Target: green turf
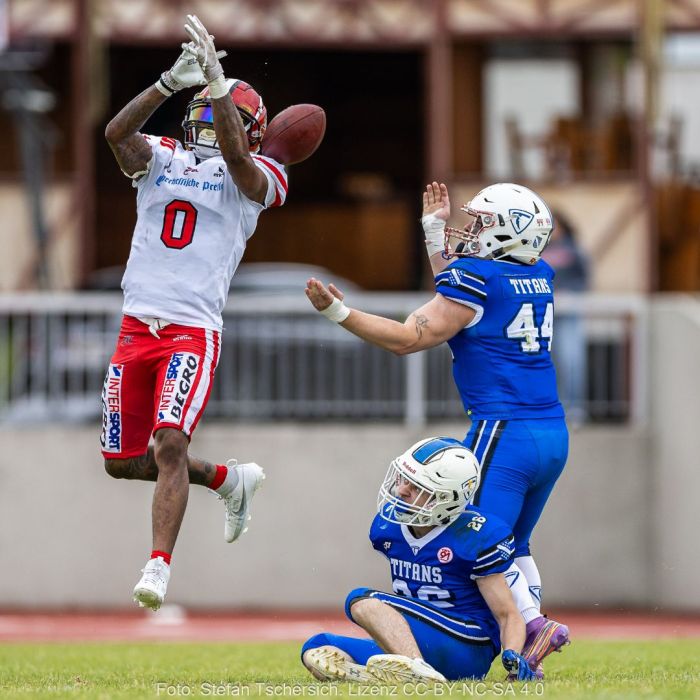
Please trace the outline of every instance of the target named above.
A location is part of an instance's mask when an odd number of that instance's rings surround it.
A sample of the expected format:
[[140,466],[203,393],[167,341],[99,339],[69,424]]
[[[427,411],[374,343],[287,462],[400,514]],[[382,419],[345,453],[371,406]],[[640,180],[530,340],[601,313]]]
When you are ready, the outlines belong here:
[[[298,644],[287,643],[229,644],[169,644],[34,644],[0,645],[0,698],[23,697],[81,698],[228,697],[365,697],[360,686],[315,684],[298,662]],[[492,697],[565,699],[618,698],[669,698],[700,699],[700,644],[699,640],[606,642],[580,641],[546,661],[548,678],[545,684],[505,684],[498,663],[485,683],[465,682],[427,693],[424,688],[410,686],[394,694],[391,688],[366,688],[383,697]]]

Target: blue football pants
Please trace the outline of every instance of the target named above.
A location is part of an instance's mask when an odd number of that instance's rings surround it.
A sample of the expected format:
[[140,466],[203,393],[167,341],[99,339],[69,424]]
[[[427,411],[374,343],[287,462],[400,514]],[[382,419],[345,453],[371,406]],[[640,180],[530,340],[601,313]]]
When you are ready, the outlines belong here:
[[[484,678],[500,648],[479,623],[452,618],[437,609],[406,597],[386,593],[367,588],[357,588],[348,595],[345,604],[346,615],[354,622],[351,612],[351,606],[357,600],[370,597],[378,599],[400,612],[409,625],[424,659],[449,680],[465,678]],[[302,647],[302,655],[309,649],[330,645],[345,651],[356,663],[364,665],[371,656],[385,653],[372,638],[357,638],[324,633],[320,633],[307,640]]]
[[551,492],[565,465],[568,453],[568,431],[563,417],[532,420],[486,420],[474,421],[463,443],[468,448],[475,454],[481,465],[481,481],[473,501],[476,506],[499,517],[512,528],[516,544],[515,557],[530,555],[530,537]]

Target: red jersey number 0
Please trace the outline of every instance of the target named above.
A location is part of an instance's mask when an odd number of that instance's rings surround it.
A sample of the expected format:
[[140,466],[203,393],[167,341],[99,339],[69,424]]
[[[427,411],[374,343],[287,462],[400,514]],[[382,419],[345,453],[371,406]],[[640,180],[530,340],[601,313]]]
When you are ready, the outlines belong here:
[[165,206],[163,224],[161,235],[161,239],[166,247],[174,249],[182,249],[191,243],[193,239],[198,213],[193,204],[187,201],[175,199]]

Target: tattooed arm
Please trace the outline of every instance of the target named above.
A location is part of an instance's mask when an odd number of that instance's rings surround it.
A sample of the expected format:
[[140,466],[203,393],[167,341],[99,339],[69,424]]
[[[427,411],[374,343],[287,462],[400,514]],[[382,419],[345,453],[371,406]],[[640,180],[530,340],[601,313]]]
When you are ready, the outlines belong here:
[[145,172],[152,157],[152,150],[139,131],[142,126],[153,113],[167,98],[152,85],[128,103],[108,124],[105,131],[105,136],[121,169],[127,176],[132,177],[136,174]]
[[[432,300],[412,313],[403,323],[379,316],[352,309],[346,319],[340,323],[341,326],[361,338],[398,355],[408,354],[436,346],[453,337],[473,320],[476,312],[472,309],[437,294]],[[319,281],[313,278],[307,284],[306,294],[316,309],[321,310],[327,308],[335,297],[342,300],[342,294],[331,284],[328,289]]]
[[255,165],[250,153],[248,139],[241,117],[228,94],[224,98],[212,99],[214,128],[221,153],[232,179],[241,192],[251,200],[260,203],[264,203],[268,188],[267,176]]

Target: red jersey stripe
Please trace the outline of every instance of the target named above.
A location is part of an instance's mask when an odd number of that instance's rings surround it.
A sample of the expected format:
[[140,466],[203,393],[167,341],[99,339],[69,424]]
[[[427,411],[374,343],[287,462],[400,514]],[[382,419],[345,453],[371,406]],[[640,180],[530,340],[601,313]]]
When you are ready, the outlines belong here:
[[286,195],[288,189],[287,180],[285,175],[271,162],[266,158],[262,156],[254,155],[253,157],[261,163],[272,172],[282,187]]

